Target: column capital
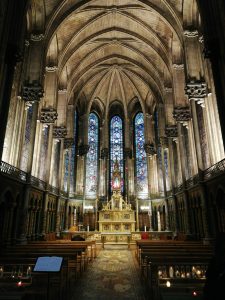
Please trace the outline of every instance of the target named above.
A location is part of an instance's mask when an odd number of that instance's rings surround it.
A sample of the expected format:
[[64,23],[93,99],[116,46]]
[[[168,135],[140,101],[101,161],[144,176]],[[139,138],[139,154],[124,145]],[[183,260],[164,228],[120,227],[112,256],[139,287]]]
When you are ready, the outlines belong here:
[[81,144],[80,146],[79,144],[78,150],[78,154],[81,156],[83,156],[87,154],[89,150],[90,146],[88,145]]
[[52,73],[57,71],[58,69],[58,67],[56,66],[46,66],[45,68],[46,72],[50,72],[49,73],[51,72]]
[[54,126],[53,129],[53,138],[65,138],[66,134],[67,136],[67,131],[66,127],[62,126]]
[[51,108],[43,108],[40,113],[40,122],[42,123],[46,123],[51,124],[55,122],[56,119],[57,121],[58,114],[56,110],[57,109]]
[[58,94],[66,94],[67,93],[67,89],[65,87],[64,89],[60,89],[58,90]]
[[174,110],[173,114],[173,118],[178,122],[185,122],[190,120],[191,118],[191,113],[189,107],[175,107]]
[[44,38],[44,34],[42,33],[32,33],[30,37],[30,40],[34,42],[38,42],[43,40]]
[[184,36],[188,38],[193,38],[198,37],[199,34],[197,29],[191,29],[193,30],[188,29],[186,30],[184,30]]
[[108,158],[109,154],[109,149],[108,148],[104,148],[102,149],[101,150],[101,156],[100,154],[101,159]]
[[146,153],[146,154],[151,155],[157,154],[156,153],[155,147],[153,143],[145,143],[144,148],[144,149]]
[[72,147],[74,144],[74,139],[72,138],[65,138],[64,141],[64,149],[68,149],[72,148]]
[[164,87],[164,92],[167,93],[172,93],[173,90],[172,87]]
[[184,70],[184,64],[173,64],[173,69],[178,70]]
[[178,136],[178,132],[177,125],[173,125],[171,126],[167,126],[165,130],[165,133],[168,138],[176,138]]
[[191,80],[186,84],[185,91],[186,95],[188,96],[189,100],[196,100],[203,99],[208,96],[208,90],[206,82],[202,80],[201,81],[195,80]]
[[39,82],[38,81],[34,81],[31,83],[24,83],[23,87],[22,88],[22,97],[24,101],[33,103],[34,102],[39,102],[41,97],[43,97],[43,92],[44,94],[43,88]]

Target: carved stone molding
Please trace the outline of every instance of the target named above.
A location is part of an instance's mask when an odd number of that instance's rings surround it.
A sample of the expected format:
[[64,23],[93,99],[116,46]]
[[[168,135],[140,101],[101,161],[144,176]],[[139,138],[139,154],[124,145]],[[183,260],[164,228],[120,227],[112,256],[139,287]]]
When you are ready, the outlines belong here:
[[40,122],[44,123],[48,123],[50,124],[55,122],[55,120],[57,120],[58,115],[57,111],[53,108],[43,108],[41,111],[40,118]]
[[176,70],[184,70],[184,64],[173,64],[173,68]]
[[126,158],[130,158],[131,160],[132,156],[132,150],[129,148],[125,148],[124,151],[124,157]]
[[42,41],[44,38],[44,34],[40,33],[42,34],[31,34],[30,40],[36,42]]
[[30,44],[29,40],[26,39],[24,43],[27,48],[28,46],[29,48]]
[[45,68],[46,72],[56,72],[58,69],[58,67],[56,66],[46,66]]
[[186,95],[188,95],[190,101],[191,100],[198,100],[207,97],[208,93],[208,91],[207,84],[205,82],[201,81],[195,81],[193,80],[188,83],[187,84],[185,90]]
[[43,90],[42,86],[37,82],[34,82],[30,84],[24,84],[22,88],[22,97],[24,101],[27,101],[32,103],[36,101],[38,102],[43,96],[44,91]]
[[58,92],[58,94],[66,94],[67,93],[67,89],[59,89]]
[[101,150],[101,159],[107,158],[105,159],[107,159],[109,155],[109,149],[108,148],[104,148],[102,149]]
[[62,126],[55,126],[53,129],[53,138],[65,138],[66,134],[67,136],[67,131],[66,127]]
[[166,127],[165,132],[166,136],[169,138],[175,138],[179,135],[178,134],[177,126],[175,125],[171,126]]
[[78,149],[78,154],[81,156],[83,156],[87,154],[89,150],[90,146],[89,145],[85,145],[83,144],[79,146]]
[[189,121],[191,118],[191,113],[189,107],[176,107],[174,110],[173,115],[174,119],[178,122],[182,122]]
[[188,37],[189,38],[193,38],[198,36],[199,34],[197,30],[185,30],[184,32],[184,36]]
[[172,87],[165,87],[164,89],[165,93],[171,93],[172,91]]
[[72,147],[74,144],[74,139],[72,138],[65,138],[64,141],[64,149],[68,149],[72,148]]
[[168,137],[163,136],[161,137],[160,138],[160,143],[163,148],[168,148]]
[[155,147],[153,143],[145,143],[144,148],[144,149],[146,153],[146,154],[151,155],[157,154],[156,153]]
[[204,38],[202,34],[199,38],[199,41],[202,45],[204,42]]

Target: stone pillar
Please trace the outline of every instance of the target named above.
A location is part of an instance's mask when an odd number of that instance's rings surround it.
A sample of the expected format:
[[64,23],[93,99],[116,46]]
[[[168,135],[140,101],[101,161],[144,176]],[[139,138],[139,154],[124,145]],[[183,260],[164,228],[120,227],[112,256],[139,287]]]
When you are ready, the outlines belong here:
[[167,194],[166,179],[165,162],[164,156],[164,152],[165,148],[168,148],[168,142],[166,137],[162,137],[160,138],[161,150],[162,167],[163,179],[163,185],[165,201],[165,215],[166,231],[170,230],[169,229],[169,225],[168,210],[168,201]]
[[136,231],[140,231],[139,226],[139,202],[137,201],[139,201],[136,197]]
[[175,126],[169,126],[171,127],[167,127],[165,132],[168,139],[169,157],[170,157],[169,161],[170,167],[170,173],[171,181],[173,196],[174,205],[175,211],[174,210],[175,218],[175,226],[177,232],[179,228],[178,209],[176,196],[174,195],[175,185],[176,187],[175,173],[174,164],[175,166],[174,158],[173,143],[173,139],[176,138],[177,138],[177,127]]
[[188,96],[190,103],[191,101],[192,115],[193,121],[194,135],[197,154],[198,169],[202,170],[205,168],[203,158],[203,154],[204,148],[203,150],[201,145],[202,145],[199,128],[199,122],[196,107],[196,105],[200,105],[203,109],[204,106],[205,98],[208,94],[207,84],[203,81],[195,81],[191,80],[193,81],[188,82],[186,86],[186,93]]
[[30,194],[30,186],[31,188],[30,179],[34,154],[34,150],[35,136],[37,120],[38,108],[39,103],[40,99],[43,95],[43,90],[40,84],[36,83],[33,85],[29,84],[25,86],[23,86],[23,92],[22,97],[25,102],[31,106],[33,110],[32,114],[31,127],[31,131],[28,151],[27,172],[27,182],[25,188],[24,194],[23,213],[23,218],[21,228],[22,230],[19,238],[19,242],[21,243],[25,243],[27,242],[26,235],[26,226],[28,214],[28,206]]
[[222,34],[222,29],[225,25],[224,14],[224,0],[217,1],[207,0],[198,0],[198,6],[200,11],[202,24],[203,24],[205,47],[204,52],[205,58],[210,60],[212,65],[212,70],[214,81],[217,98],[218,111],[219,115],[223,139],[223,147],[225,144],[225,81],[224,75],[225,67],[225,55],[224,57],[225,49],[224,34]]
[[188,145],[185,145],[183,140],[182,137],[183,136],[182,131],[182,124],[183,122],[187,122],[190,120],[191,116],[190,111],[188,107],[179,108],[181,107],[174,109],[174,117],[177,122],[178,136],[179,153],[181,169],[181,172],[183,187],[184,202],[185,208],[185,221],[187,234],[190,234],[190,218],[189,211],[188,198],[188,194],[186,188],[186,182],[187,178],[186,177],[187,161],[185,160],[186,156],[185,147],[188,147]]
[[12,90],[13,79],[15,68],[17,62],[22,60],[20,48],[22,39],[24,35],[26,25],[25,18],[26,12],[27,0],[21,1],[5,1],[1,2],[1,17],[0,26],[1,44],[0,55],[1,59],[0,66],[0,118],[1,122],[0,139],[0,158],[2,161],[2,154],[9,110],[11,90]]
[[148,177],[148,198],[150,198],[151,192],[151,177],[148,175],[152,172],[151,171],[153,172],[153,166],[151,162],[153,157],[156,153],[155,147],[153,143],[145,143],[144,150],[145,148],[146,156],[147,163]]

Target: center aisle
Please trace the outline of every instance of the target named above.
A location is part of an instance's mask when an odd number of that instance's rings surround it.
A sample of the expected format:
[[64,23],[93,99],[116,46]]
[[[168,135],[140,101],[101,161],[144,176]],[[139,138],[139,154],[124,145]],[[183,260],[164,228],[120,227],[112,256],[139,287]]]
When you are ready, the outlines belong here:
[[101,250],[98,256],[88,268],[77,282],[71,300],[101,299],[108,300],[117,299],[142,300],[146,300],[145,293],[143,286],[141,285],[139,272],[132,250],[127,249],[127,245],[105,245],[105,249]]

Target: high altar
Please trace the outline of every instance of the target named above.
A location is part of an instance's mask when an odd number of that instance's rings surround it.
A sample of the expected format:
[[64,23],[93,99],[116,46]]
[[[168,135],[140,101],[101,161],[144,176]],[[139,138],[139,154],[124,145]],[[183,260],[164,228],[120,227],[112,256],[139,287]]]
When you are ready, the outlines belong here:
[[128,234],[135,231],[135,212],[131,208],[131,204],[128,204],[123,198],[121,194],[121,178],[118,161],[115,161],[112,179],[112,189],[113,193],[111,199],[107,204],[103,206],[102,210],[99,213],[99,231],[103,233],[114,234]]

